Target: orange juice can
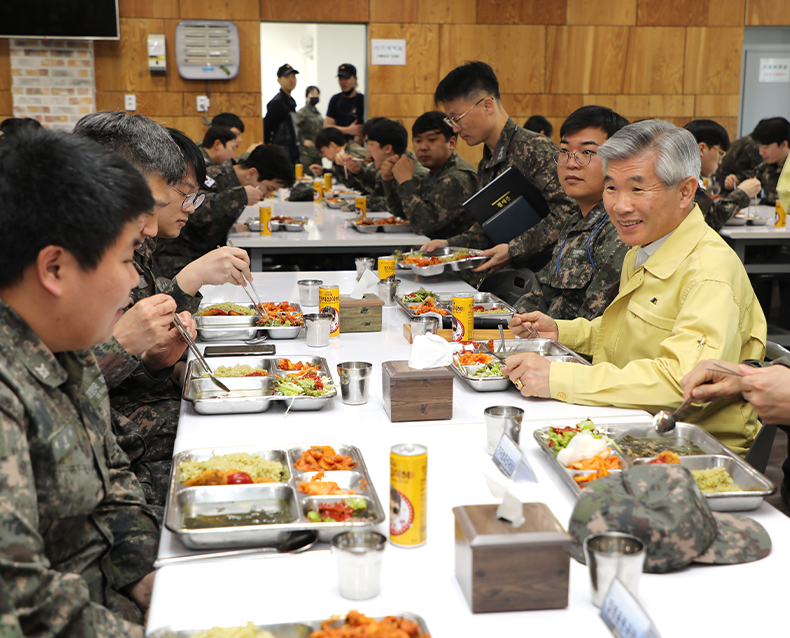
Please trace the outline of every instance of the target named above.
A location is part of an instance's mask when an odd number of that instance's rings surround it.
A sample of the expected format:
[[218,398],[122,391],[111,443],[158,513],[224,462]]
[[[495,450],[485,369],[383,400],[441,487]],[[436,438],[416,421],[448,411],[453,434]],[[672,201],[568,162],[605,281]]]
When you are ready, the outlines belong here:
[[474,337],[474,298],[472,294],[457,294],[452,296],[452,341],[471,341]]
[[340,333],[339,318],[340,305],[339,298],[339,287],[335,285],[328,285],[324,286],[319,286],[319,313],[332,314],[332,320],[330,326],[330,337],[338,337]]
[[389,256],[383,256],[378,258],[378,275],[381,280],[386,279],[394,275],[396,270],[396,259],[394,255]]
[[390,462],[391,475],[390,496],[390,542],[398,547],[407,548],[415,548],[424,545],[427,540],[427,447],[417,444],[399,444],[391,447]]
[[333,175],[328,172],[324,174],[324,191],[328,191],[332,189],[333,183]]
[[295,167],[295,177],[296,179],[300,179],[303,175],[303,164],[300,163],[296,163],[294,169]]
[[319,203],[323,201],[323,185],[324,185],[322,180],[315,180],[313,184],[314,188],[314,201]]
[[786,212],[783,208],[780,201],[778,199],[775,205],[776,214],[775,219],[775,227],[786,227]]
[[272,215],[272,208],[268,206],[263,206],[259,208],[260,231],[260,235],[271,235],[270,223]]
[[367,199],[365,196],[355,197],[355,211],[357,216],[362,218],[366,218],[367,208]]

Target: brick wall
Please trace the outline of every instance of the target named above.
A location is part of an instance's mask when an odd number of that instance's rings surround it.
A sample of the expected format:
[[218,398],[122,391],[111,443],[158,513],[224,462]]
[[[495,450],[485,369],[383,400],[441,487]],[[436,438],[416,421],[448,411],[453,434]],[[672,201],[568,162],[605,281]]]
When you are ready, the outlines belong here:
[[82,116],[95,110],[95,91],[94,54],[93,42],[87,41],[39,40],[12,40],[9,47],[12,81],[13,110],[15,117],[32,117],[48,128],[70,131]]

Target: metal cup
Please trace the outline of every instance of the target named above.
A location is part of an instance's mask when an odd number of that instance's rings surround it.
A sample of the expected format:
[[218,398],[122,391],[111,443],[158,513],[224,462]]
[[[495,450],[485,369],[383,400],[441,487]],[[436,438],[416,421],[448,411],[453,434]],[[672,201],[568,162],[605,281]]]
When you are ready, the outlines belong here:
[[311,279],[297,281],[301,305],[306,306],[319,306],[319,293],[318,288],[324,282],[321,280]]
[[373,258],[365,257],[355,258],[356,274],[356,279],[359,280],[366,269],[367,270],[374,271],[376,264],[376,260]]
[[331,329],[332,315],[323,313],[304,314],[304,320],[306,331],[306,341],[308,346],[313,347],[323,347],[328,346],[329,342]]
[[485,409],[484,414],[486,424],[487,444],[487,452],[493,455],[498,445],[504,434],[507,434],[515,443],[519,444],[521,426],[524,410],[514,406],[492,406]]
[[432,316],[417,316],[410,319],[411,332],[412,338],[422,335],[429,334],[437,334],[439,326],[439,321],[438,317]]
[[637,594],[639,581],[642,573],[646,555],[644,542],[633,535],[612,531],[589,535],[584,542],[584,552],[590,575],[592,591],[592,602],[597,607],[601,607],[608,591],[616,576],[635,597]]
[[332,540],[332,552],[336,555],[337,559],[340,595],[344,597],[355,600],[362,600],[372,598],[379,594],[381,587],[381,572],[383,560],[383,554],[387,540],[385,536],[377,532],[368,531],[364,532],[347,532],[336,535]]
[[341,396],[344,403],[352,405],[359,405],[367,403],[369,398],[370,386],[370,378],[373,367],[371,363],[363,362],[344,362],[337,365],[337,369],[340,380],[341,390]]
[[401,280],[392,277],[378,281],[377,286],[377,296],[384,301],[384,306],[391,306],[395,304],[395,299],[400,281]]

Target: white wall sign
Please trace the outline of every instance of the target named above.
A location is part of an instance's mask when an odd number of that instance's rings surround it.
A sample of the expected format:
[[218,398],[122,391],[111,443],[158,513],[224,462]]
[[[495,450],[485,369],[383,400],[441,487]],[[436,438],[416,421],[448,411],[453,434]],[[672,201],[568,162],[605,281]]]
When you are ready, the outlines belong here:
[[760,58],[759,82],[763,83],[790,82],[790,58]]
[[371,39],[371,65],[406,65],[406,41],[395,39]]

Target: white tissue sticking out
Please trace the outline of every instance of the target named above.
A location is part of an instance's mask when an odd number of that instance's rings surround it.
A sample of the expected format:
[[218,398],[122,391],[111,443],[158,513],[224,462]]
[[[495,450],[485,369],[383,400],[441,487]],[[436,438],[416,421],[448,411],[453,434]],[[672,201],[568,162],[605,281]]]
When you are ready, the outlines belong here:
[[562,465],[566,467],[570,464],[575,462],[593,457],[607,449],[609,443],[605,438],[595,439],[589,432],[585,431],[580,433],[573,437],[567,447],[559,452],[557,456],[557,461]]
[[503,501],[499,506],[497,510],[497,517],[509,521],[514,528],[520,528],[526,520],[523,514],[523,503],[508,489],[504,495]]
[[366,290],[372,286],[378,283],[379,279],[377,274],[371,271],[366,269],[350,294],[350,297],[357,300],[362,299]]
[[461,344],[449,342],[437,335],[430,334],[414,336],[410,358],[408,363],[409,367],[419,370],[446,366],[451,364],[453,359],[453,353],[460,351],[462,348]]

